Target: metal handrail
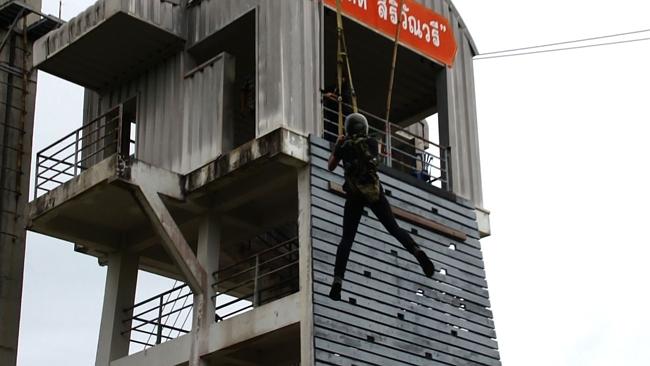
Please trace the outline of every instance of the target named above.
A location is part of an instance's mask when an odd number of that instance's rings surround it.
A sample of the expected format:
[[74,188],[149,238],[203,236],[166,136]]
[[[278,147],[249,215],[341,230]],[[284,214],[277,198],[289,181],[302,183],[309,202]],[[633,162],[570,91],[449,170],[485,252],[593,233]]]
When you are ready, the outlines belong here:
[[291,238],[280,243],[272,247],[263,250],[240,261],[230,265],[222,269],[216,270],[218,271],[213,272],[213,276],[215,276],[219,273],[225,272],[226,271],[241,264],[245,263],[257,257],[270,251],[275,250],[279,248],[288,244],[291,244],[297,241],[297,238]]
[[[298,284],[298,274],[291,271],[298,268],[299,258],[293,259],[298,250],[298,238],[296,237],[261,251],[235,264],[214,273],[216,280],[213,286],[218,292],[213,298],[217,303],[220,296],[229,295],[241,288],[248,288],[252,285],[252,290],[242,295],[238,295],[233,299],[217,306],[217,311],[242,303],[244,306],[237,309],[226,314],[215,314],[217,321],[219,321],[239,313],[247,309],[254,308],[268,302],[268,299],[262,299],[260,294],[276,288],[281,285],[285,287],[287,283],[293,283]],[[288,251],[278,254],[266,259],[260,259],[263,255],[278,248],[290,246]],[[234,273],[224,277],[219,275],[223,275],[225,271],[249,262],[254,259],[253,264],[239,270]],[[261,286],[259,281],[268,278],[277,273],[282,280],[273,282],[267,286]],[[222,284],[236,282],[220,292],[218,287]],[[245,273],[250,273],[250,277],[243,280],[237,280]],[[288,263],[280,260],[284,258],[290,258]],[[282,276],[285,272],[289,276]],[[295,292],[291,289],[289,293]],[[295,248],[291,249],[294,244]]]
[[48,192],[69,180],[77,176],[102,159],[102,156],[115,154],[128,155],[129,148],[136,142],[122,136],[129,133],[130,123],[123,123],[123,105],[118,105],[40,150],[36,155],[36,164],[34,198],[43,192]]
[[[298,238],[294,237],[264,249],[245,259],[215,272],[215,276],[222,276],[212,286],[217,289],[219,284],[230,282],[247,273],[251,273],[249,278],[238,282],[235,287],[215,294],[210,297],[217,303],[224,296],[239,288],[244,288],[245,295],[230,299],[223,303],[215,306],[215,321],[220,321],[238,314],[255,307],[295,292],[298,287],[298,268],[299,258],[295,255],[298,251]],[[123,310],[126,318],[122,323],[132,323],[128,329],[123,331],[123,335],[130,334],[132,343],[142,345],[147,348],[190,332],[185,326],[185,322],[181,325],[177,325],[176,320],[184,314],[186,321],[193,310],[193,301],[186,305],[186,300],[192,296],[192,292],[184,293],[190,286],[183,284],[178,286],[174,284],[173,288],[141,301]],[[233,268],[237,269],[234,274],[226,274]],[[278,240],[281,236],[273,236],[272,241]],[[290,258],[288,262],[280,260],[284,258]],[[274,252],[286,247],[281,253]],[[247,264],[246,268],[240,269],[243,264]],[[261,281],[270,278],[274,280]],[[268,297],[261,298],[266,293]],[[166,322],[171,319],[169,326]],[[221,314],[222,310],[228,313]],[[254,263],[249,262],[254,258]],[[176,303],[181,306],[176,308]]]
[[[369,119],[369,134],[379,140],[382,144],[379,154],[384,165],[390,167],[405,171],[410,174],[433,185],[438,185],[444,189],[450,189],[449,184],[450,148],[436,143],[413,133],[402,127],[364,110],[358,110]],[[324,101],[338,103],[337,99],[327,95],[323,95],[323,137],[330,138],[336,138],[335,128],[338,124],[338,111],[328,107]],[[353,107],[349,104],[343,103],[349,111]]]

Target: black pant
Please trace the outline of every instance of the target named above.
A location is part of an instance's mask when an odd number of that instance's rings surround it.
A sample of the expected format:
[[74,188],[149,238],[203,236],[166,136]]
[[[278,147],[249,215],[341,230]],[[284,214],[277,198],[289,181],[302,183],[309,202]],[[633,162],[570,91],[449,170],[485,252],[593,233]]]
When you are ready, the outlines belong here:
[[392,235],[404,246],[409,253],[414,254],[419,247],[414,241],[408,233],[399,227],[394,217],[389,204],[382,189],[379,200],[373,203],[368,203],[361,197],[349,195],[346,201],[344,210],[343,231],[343,235],[337,250],[334,274],[336,277],[343,278],[351,249],[363,211],[364,206],[368,206],[373,212],[391,235]]

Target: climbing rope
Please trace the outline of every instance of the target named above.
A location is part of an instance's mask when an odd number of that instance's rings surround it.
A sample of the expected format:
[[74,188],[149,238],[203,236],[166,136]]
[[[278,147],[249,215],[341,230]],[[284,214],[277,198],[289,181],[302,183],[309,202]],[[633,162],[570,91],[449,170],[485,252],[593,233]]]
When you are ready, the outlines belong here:
[[336,0],[337,24],[337,67],[338,107],[338,134],[343,135],[343,100],[342,93],[343,83],[344,61],[347,74],[347,80],[349,85],[353,112],[357,113],[358,111],[356,93],[354,87],[352,76],[352,72],[348,55],[344,32],[343,23],[341,4],[341,0]]
[[400,32],[402,27],[400,25],[400,17],[402,10],[404,0],[400,0],[398,8],[398,20],[396,28],[392,58],[387,98],[386,105],[385,130],[386,138],[386,150],[388,161],[390,161],[391,151],[391,139],[389,138],[391,134],[390,121],[390,116],[394,83],[395,72],[396,66]]

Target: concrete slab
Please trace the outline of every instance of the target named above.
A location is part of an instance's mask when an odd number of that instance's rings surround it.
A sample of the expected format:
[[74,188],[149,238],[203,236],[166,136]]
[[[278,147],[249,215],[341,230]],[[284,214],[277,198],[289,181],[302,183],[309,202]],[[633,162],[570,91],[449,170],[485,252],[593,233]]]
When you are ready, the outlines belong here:
[[170,4],[160,1],[152,4],[159,9],[150,13],[141,10],[151,7],[143,3],[151,0],[124,1],[118,0],[101,0],[58,29],[39,39],[34,46],[34,61],[35,67],[54,75],[88,88],[97,90],[117,82],[133,77],[160,60],[180,49],[184,43],[178,19],[180,10]]
[[[209,330],[208,352],[202,357],[208,365],[222,365],[227,364],[240,365],[283,364],[274,362],[273,359],[288,358],[299,359],[299,350],[300,334],[299,327],[301,314],[300,307],[301,293],[295,293],[240,315],[212,325]],[[191,338],[190,334],[120,359],[113,361],[110,366],[171,366],[186,365],[189,358]],[[256,352],[251,352],[251,344],[255,345]],[[280,348],[284,352],[277,352]]]

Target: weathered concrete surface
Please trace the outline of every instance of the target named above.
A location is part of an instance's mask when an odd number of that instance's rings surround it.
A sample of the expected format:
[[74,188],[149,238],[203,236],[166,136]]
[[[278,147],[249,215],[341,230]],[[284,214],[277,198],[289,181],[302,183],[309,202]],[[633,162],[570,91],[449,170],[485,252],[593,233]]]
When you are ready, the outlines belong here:
[[[24,210],[29,197],[29,191],[33,126],[37,76],[35,72],[24,77],[18,73],[3,71],[0,88],[0,113],[2,122],[0,126],[0,208],[2,212],[0,216],[0,366],[16,366],[20,323],[26,236]],[[5,65],[16,69],[31,69],[32,59],[29,54],[24,55],[22,49],[31,47],[31,41],[23,45],[22,32],[18,31],[10,37],[7,26],[0,30],[0,38],[6,38],[6,42],[0,52],[0,58]],[[25,0],[21,2],[31,8],[40,10],[42,0]],[[37,16],[25,17],[28,26],[35,20]],[[24,20],[19,20],[16,27],[22,30]],[[7,1],[0,1],[1,6],[10,5]]]
[[126,321],[132,314],[124,313],[124,309],[133,306],[135,297],[138,269],[138,257],[125,251],[109,255],[102,314],[95,366],[109,366],[111,361],[128,355],[130,339],[130,332],[121,333],[131,328],[131,321]]
[[117,164],[117,155],[107,158],[95,165],[89,168],[82,174],[70,180],[53,190],[37,198],[36,200],[29,202],[26,211],[27,219],[27,228],[31,229],[34,221],[46,213],[55,209],[66,203],[87,191],[100,184],[108,182],[116,176]]
[[[245,313],[218,323],[214,323],[210,326],[208,338],[208,350],[201,356],[205,357],[240,343],[300,322],[301,316],[300,302],[303,295],[298,292]],[[152,348],[112,362],[110,366],[174,366],[186,364],[190,356],[191,340],[191,333]],[[261,359],[259,365],[266,364]]]
[[314,361],[313,338],[313,279],[312,260],[311,221],[312,214],[311,209],[311,181],[310,166],[299,168],[297,177],[298,213],[299,259],[299,274],[301,308],[300,345],[300,364],[305,365],[312,365]]
[[149,187],[146,182],[136,182],[137,185],[134,191],[145,213],[149,218],[156,232],[161,238],[166,250],[184,275],[186,281],[194,294],[200,294],[204,293],[207,283],[207,274],[200,264],[194,253],[159,195],[159,193]]
[[253,162],[261,162],[274,157],[282,158],[285,163],[295,165],[303,165],[309,162],[309,149],[307,137],[284,128],[279,128],[257,139],[251,141],[237,148],[187,175],[185,186],[186,192],[190,194],[213,182],[221,179],[237,170],[250,167]]
[[[227,154],[194,172],[184,176],[135,160],[124,165],[114,155],[91,167],[85,172],[32,202],[27,210],[30,227],[48,235],[48,221],[59,226],[66,210],[88,210],[83,212],[75,212],[75,216],[97,215],[113,225],[116,233],[122,232],[122,227],[129,229],[128,223],[113,224],[128,215],[128,221],[138,219],[155,234],[194,293],[195,308],[192,332],[184,338],[187,345],[177,346],[188,351],[182,361],[192,366],[205,364],[202,357],[222,348],[279,328],[302,321],[307,325],[301,329],[309,332],[310,315],[297,307],[301,297],[293,295],[270,307],[266,305],[237,319],[237,323],[226,321],[219,324],[219,335],[215,335],[212,293],[208,279],[218,264],[218,259],[212,258],[218,247],[221,233],[215,224],[224,207],[213,208],[189,199],[190,191],[202,193],[205,187],[218,189],[271,163],[272,169],[263,191],[277,187],[281,192],[290,191],[292,200],[279,195],[286,202],[296,201],[295,185],[299,184],[306,193],[309,188],[309,174],[305,171],[309,158],[307,137],[286,129],[278,129]],[[97,358],[97,365],[106,365],[124,350],[113,336],[122,323],[111,311],[123,296],[110,289],[119,279],[107,281],[107,301],[113,301],[106,305],[102,323],[102,338]],[[179,207],[198,215],[206,215],[199,227],[196,255],[170,210]],[[118,194],[130,196],[135,210],[109,212],[81,204],[89,197],[109,201]],[[304,251],[308,252],[309,222],[309,201],[300,204],[306,209],[300,214]],[[309,261],[303,259],[302,298],[310,296]],[[120,247],[118,238],[114,237],[115,246],[100,247],[110,259]],[[130,240],[124,249],[136,257],[138,252],[133,252]],[[261,199],[255,195],[256,189],[251,189],[252,195],[246,196],[248,200]],[[71,230],[75,223],[71,222],[59,231]],[[303,170],[297,182],[295,169]],[[146,258],[141,257],[139,263],[148,263]],[[148,247],[140,241],[137,247]],[[226,207],[236,208],[231,202]],[[216,203],[213,198],[205,201]],[[283,306],[279,310],[272,306]]]
[[[100,0],[58,29],[49,33],[35,42],[33,49],[35,67],[88,88],[98,89],[114,83],[128,79],[140,73],[152,64],[181,48],[184,43],[182,17],[183,7],[174,5],[167,1],[135,0]],[[130,57],[122,57],[127,52]]]
[[491,235],[490,215],[490,211],[484,209],[477,206],[476,212],[478,227],[481,238],[483,238]]

